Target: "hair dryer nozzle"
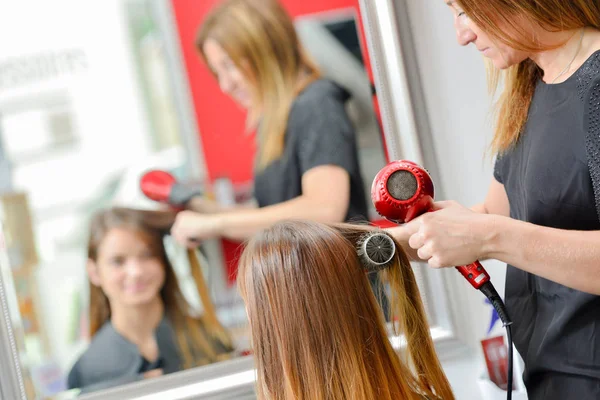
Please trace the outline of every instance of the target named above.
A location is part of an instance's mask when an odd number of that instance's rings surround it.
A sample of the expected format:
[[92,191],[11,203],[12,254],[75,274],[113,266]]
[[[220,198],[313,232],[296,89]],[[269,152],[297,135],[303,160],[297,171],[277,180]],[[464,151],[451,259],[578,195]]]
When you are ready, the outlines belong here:
[[432,180],[427,171],[412,161],[401,160],[389,163],[378,173],[373,182],[371,190],[372,201],[378,213],[387,219],[397,223],[405,223],[430,210],[433,204],[434,188]]

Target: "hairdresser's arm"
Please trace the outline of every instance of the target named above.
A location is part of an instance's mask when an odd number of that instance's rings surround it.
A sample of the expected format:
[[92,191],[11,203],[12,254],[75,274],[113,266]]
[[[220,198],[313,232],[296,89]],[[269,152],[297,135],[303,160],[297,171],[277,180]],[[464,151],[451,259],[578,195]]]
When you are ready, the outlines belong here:
[[474,212],[454,202],[439,202],[435,205],[440,210],[420,217],[403,226],[402,234],[409,237],[409,245],[417,251],[419,257],[428,261],[432,267],[441,267],[467,264],[477,259],[497,259],[529,272],[574,289],[594,294],[600,295],[600,231],[577,231],[556,229],[516,220],[508,217],[508,201],[502,186],[496,182],[488,195],[483,209],[487,211],[483,214]]
[[500,260],[524,270],[574,289],[594,294],[600,295],[600,231],[577,231],[554,229],[499,216],[491,216],[493,230],[484,252],[488,257]]
[[302,195],[294,199],[279,204],[257,209],[239,209],[221,213],[206,215],[185,211],[178,214],[172,233],[176,240],[190,246],[195,245],[190,239],[204,239],[216,237],[224,237],[235,240],[244,240],[255,233],[279,221],[286,219],[306,219],[326,223],[342,222],[347,214],[350,196],[350,177],[347,171],[340,167],[332,165],[323,165],[313,168],[304,173],[302,177]]

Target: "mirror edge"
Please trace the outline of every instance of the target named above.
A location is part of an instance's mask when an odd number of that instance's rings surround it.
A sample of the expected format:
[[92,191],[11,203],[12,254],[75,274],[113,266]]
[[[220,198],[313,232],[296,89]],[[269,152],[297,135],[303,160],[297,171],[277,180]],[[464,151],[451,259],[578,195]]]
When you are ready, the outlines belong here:
[[[11,273],[5,269],[10,267],[3,258],[0,262],[0,370],[2,373],[0,383],[0,400],[14,400],[18,399],[27,400],[27,393],[25,388],[19,351],[15,335],[15,331],[9,307],[10,295],[17,296],[7,289],[7,283],[4,278]],[[0,221],[0,257],[4,258],[4,245],[5,241],[4,236],[3,227]]]
[[379,102],[384,135],[387,146],[389,160],[396,160],[402,158],[407,158],[419,163],[423,162],[422,151],[420,147],[415,117],[402,48],[402,40],[398,39],[400,31],[394,18],[395,14],[394,6],[390,0],[373,1],[369,0],[359,0],[367,44],[368,51],[370,55],[377,98]]

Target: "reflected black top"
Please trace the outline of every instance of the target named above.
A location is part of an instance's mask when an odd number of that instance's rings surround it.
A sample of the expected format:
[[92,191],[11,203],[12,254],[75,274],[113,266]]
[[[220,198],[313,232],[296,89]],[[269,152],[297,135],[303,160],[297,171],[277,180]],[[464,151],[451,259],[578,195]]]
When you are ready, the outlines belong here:
[[[499,182],[503,183],[510,203],[510,217],[548,227],[571,230],[600,230],[585,142],[600,145],[600,131],[590,135],[584,129],[584,119],[595,116],[584,116],[584,102],[591,83],[600,77],[600,52],[596,52],[576,73],[563,83],[554,85],[538,82],[523,135],[515,147],[497,160],[494,175]],[[508,265],[506,280],[506,304],[513,321],[513,337],[515,345],[525,362],[524,378],[530,400],[600,399],[600,297],[575,290]]]
[[[145,372],[161,368],[164,375],[180,371],[183,367],[183,361],[174,329],[168,317],[164,317],[154,332],[159,354],[158,358],[152,362],[145,359],[140,353],[138,347],[116,331],[110,321],[106,322],[93,337],[88,348],[73,366],[68,376],[67,383],[69,389],[78,388],[84,393],[108,388],[134,382],[142,379]],[[201,348],[195,349],[192,345],[191,338],[185,329],[182,333],[188,343],[188,350],[196,366],[209,364],[211,360]],[[211,346],[217,355],[217,360],[228,358],[232,351],[216,339],[208,339],[207,345]],[[203,324],[198,320],[201,329],[207,334]]]
[[345,109],[345,104],[350,95],[347,91],[332,81],[325,79],[320,79],[308,85],[297,97],[292,105],[285,135],[285,145],[282,157],[272,163],[263,170],[255,174],[254,181],[255,189],[255,197],[260,207],[277,204],[296,198],[302,194],[301,180],[303,174],[312,168],[323,165],[336,165],[346,170],[350,177],[350,202],[346,220],[363,220],[367,218],[367,205],[362,178],[359,167],[358,154],[355,131]]
[[98,332],[94,335],[88,348],[73,366],[68,376],[67,383],[69,389],[79,388],[84,392],[90,392],[134,382],[142,379],[143,373],[153,369],[162,368],[164,374],[176,372],[181,369],[181,360],[173,329],[168,319],[164,317],[155,332],[156,339],[159,351],[159,358],[151,363],[144,359],[135,344],[129,341],[116,331],[110,321],[106,322]]

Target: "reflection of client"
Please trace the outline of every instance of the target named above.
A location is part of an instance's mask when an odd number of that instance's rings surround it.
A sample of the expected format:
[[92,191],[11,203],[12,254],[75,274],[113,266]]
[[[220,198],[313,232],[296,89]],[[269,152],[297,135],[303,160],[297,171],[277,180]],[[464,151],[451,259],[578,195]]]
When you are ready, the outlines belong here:
[[[363,236],[373,228],[343,224],[331,228],[317,222],[281,222],[252,238],[241,256],[238,284],[247,308],[258,375],[258,398],[289,399],[407,399],[454,399],[452,392],[435,353],[417,283],[410,264],[403,250],[391,237],[380,231]],[[399,329],[406,339],[406,351],[410,365],[397,356],[388,339],[383,316],[370,289],[365,271],[382,272],[391,286],[391,308]],[[370,255],[374,261],[369,263],[365,255]]]
[[[229,337],[212,313],[212,304],[203,304],[205,312],[203,316],[194,316],[179,287],[175,273],[167,257],[162,235],[167,232],[175,216],[168,212],[156,212],[115,208],[98,213],[92,221],[88,253],[88,272],[90,280],[90,320],[92,340],[89,347],[72,368],[68,377],[68,388],[80,388],[84,391],[98,390],[217,361],[229,357],[233,348]],[[206,299],[201,274],[195,273],[194,277],[204,303]]]

